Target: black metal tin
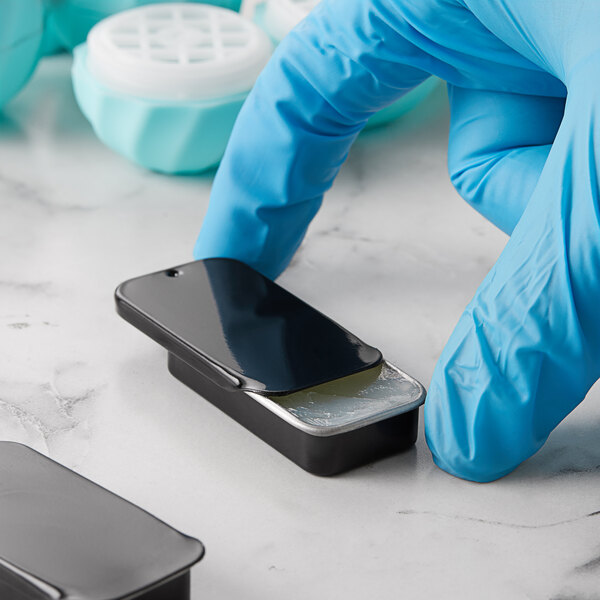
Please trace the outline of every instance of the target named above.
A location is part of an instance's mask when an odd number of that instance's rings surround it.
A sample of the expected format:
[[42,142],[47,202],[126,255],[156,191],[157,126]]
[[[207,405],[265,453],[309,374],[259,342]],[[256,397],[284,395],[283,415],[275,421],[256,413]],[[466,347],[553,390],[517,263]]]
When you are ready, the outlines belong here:
[[[207,259],[133,279],[119,285],[115,294],[117,309],[120,315],[166,348],[169,353],[168,369],[177,378],[304,469],[318,475],[332,475],[410,447],[416,441],[419,407],[425,396],[424,388],[412,378],[382,360],[381,353],[279,286],[244,264],[230,259]],[[349,413],[360,403],[355,415],[344,416],[345,404],[336,397],[337,421],[313,419],[304,410],[303,414],[284,407],[291,394],[304,394],[311,402],[319,389],[358,377],[370,377],[372,372],[383,372],[384,368],[404,395],[397,402],[385,403],[379,412],[374,399],[371,413],[367,398],[347,405]]]
[[326,436],[315,435],[302,428],[300,423],[292,424],[262,404],[251,398],[243,391],[230,391],[216,385],[173,354],[169,352],[168,365],[170,373],[264,441],[307,471],[317,475],[328,476],[343,472],[385,456],[407,449],[415,443],[417,435],[418,417],[418,408],[365,426]]
[[202,558],[205,550],[199,541],[178,532],[141,509],[25,446],[9,442],[0,442],[0,599],[5,600],[181,600],[190,600],[190,568]]

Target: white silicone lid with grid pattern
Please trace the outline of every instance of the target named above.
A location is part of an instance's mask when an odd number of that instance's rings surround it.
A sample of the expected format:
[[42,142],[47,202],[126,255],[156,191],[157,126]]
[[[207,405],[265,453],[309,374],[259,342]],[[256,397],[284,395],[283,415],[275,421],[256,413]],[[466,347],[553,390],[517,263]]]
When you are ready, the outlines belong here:
[[264,25],[266,30],[270,33],[272,37],[279,41],[303,19],[307,16],[310,11],[318,4],[319,0],[267,0],[264,13]]
[[92,28],[87,39],[87,67],[94,78],[111,89],[138,97],[161,100],[203,100],[216,99],[249,91],[272,53],[272,46],[267,36],[255,25],[231,10],[209,5],[189,3],[168,3],[143,6],[119,13],[105,19]]

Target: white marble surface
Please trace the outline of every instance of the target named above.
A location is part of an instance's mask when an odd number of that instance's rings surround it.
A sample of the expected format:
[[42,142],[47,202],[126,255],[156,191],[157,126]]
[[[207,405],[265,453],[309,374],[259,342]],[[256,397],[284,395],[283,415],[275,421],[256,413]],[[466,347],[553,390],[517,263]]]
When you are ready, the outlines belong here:
[[[187,261],[209,197],[211,176],[170,178],[143,171],[101,146],[77,109],[70,90],[68,57],[45,60],[27,89],[5,109],[0,128],[0,438],[24,442],[138,504],[207,544],[207,557],[193,571],[193,600],[342,598],[579,599],[600,599],[600,390],[596,386],[587,400],[562,424],[539,454],[503,480],[487,485],[470,484],[446,475],[433,465],[421,431],[416,449],[341,476],[324,480],[305,473],[172,378],[167,372],[165,352],[114,313],[112,292],[126,278]],[[462,309],[505,244],[505,238],[457,197],[445,172],[447,114],[443,89],[408,119],[361,137],[282,283],[385,352],[386,357],[427,384],[441,349]]]

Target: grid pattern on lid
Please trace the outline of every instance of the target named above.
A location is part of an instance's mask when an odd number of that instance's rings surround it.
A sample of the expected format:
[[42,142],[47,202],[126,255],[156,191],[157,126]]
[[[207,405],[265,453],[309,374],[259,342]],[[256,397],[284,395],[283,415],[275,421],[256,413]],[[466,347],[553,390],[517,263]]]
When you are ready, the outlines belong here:
[[98,23],[90,32],[87,39],[87,68],[96,80],[115,91],[149,99],[186,100],[214,99],[248,92],[271,55],[272,47],[267,35],[256,25],[230,10],[207,4],[181,2],[146,5],[116,14]]
[[170,63],[183,65],[207,62],[218,62],[244,52],[250,43],[254,33],[247,24],[237,14],[226,11],[215,11],[203,6],[161,5],[115,20],[105,32],[109,42],[115,50],[121,51],[144,62]]

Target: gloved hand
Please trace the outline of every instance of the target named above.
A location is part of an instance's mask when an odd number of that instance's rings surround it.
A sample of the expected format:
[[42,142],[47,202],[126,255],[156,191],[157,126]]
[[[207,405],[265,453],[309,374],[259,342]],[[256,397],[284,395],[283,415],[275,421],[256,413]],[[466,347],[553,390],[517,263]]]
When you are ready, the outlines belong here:
[[451,176],[461,195],[512,237],[465,311],[443,351],[433,375],[425,408],[426,435],[435,463],[452,474],[475,481],[489,481],[505,475],[540,448],[554,427],[581,401],[600,374],[600,100],[600,1],[590,0],[325,0],[286,38],[259,79],[240,114],[214,185],[210,205],[195,250],[195,257],[224,256],[239,259],[275,278],[291,259],[354,140],[369,116],[433,74],[448,81],[452,115],[449,160]]

